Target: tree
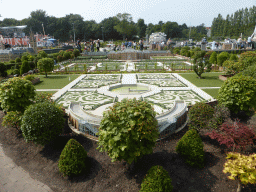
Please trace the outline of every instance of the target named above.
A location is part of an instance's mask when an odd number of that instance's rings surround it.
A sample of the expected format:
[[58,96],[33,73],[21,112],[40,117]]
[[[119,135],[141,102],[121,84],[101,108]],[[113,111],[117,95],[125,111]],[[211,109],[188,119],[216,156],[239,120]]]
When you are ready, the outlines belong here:
[[217,64],[220,66],[222,66],[225,61],[229,59],[230,56],[228,52],[224,52],[220,53],[217,57]]
[[234,76],[230,78],[227,79],[221,87],[219,91],[218,101],[230,109],[230,111],[237,113],[240,111],[244,111],[248,113],[250,109],[251,108],[256,107],[256,80],[251,77],[242,75],[240,76]]
[[[205,53],[203,51],[199,51],[195,53],[193,57],[194,58],[193,63],[194,63],[193,68],[194,71],[197,75],[199,79],[203,78],[200,76],[206,71],[206,72],[210,72],[211,70],[211,65],[208,60],[203,58]],[[206,70],[205,69],[206,67]]]
[[70,139],[65,146],[61,153],[58,164],[59,170],[64,176],[74,176],[78,175],[82,173],[86,170],[86,166],[85,161],[87,157],[87,153],[83,147],[79,142],[74,139]]
[[141,38],[145,37],[146,29],[147,27],[145,23],[144,24],[144,19],[138,19],[137,24],[137,35]]
[[211,132],[205,134],[207,135],[212,139],[216,139],[220,144],[224,144],[227,148],[235,150],[237,148],[244,150],[247,146],[252,145],[253,145],[253,139],[256,139],[256,137],[254,131],[244,124],[239,122],[240,121],[236,121],[231,123],[226,122],[221,125],[219,133],[214,130]]
[[1,106],[4,110],[9,111],[18,111],[23,113],[26,107],[30,105],[32,103],[31,101],[35,96],[36,94],[34,86],[30,81],[26,80],[16,77],[9,79],[5,82],[0,85],[0,96]]
[[140,101],[135,99],[124,99],[120,102],[116,102],[109,110],[104,112],[102,121],[101,122],[98,134],[99,136],[98,149],[100,149],[100,152],[107,151],[111,159],[112,157],[112,162],[119,160],[119,161],[124,160],[130,164],[134,161],[136,162],[139,157],[140,159],[143,155],[152,153],[152,148],[154,147],[159,134],[157,127],[156,113],[153,108],[150,104],[144,101]]
[[137,33],[135,25],[132,21],[132,19],[131,15],[127,13],[122,13],[124,14],[118,13],[116,17],[120,22],[114,27],[117,31],[118,32],[123,35],[123,39],[124,41],[125,37],[129,37],[130,38]]
[[38,69],[41,71],[44,71],[47,79],[47,72],[52,71],[54,67],[54,60],[50,58],[42,58],[44,59],[40,59],[37,64],[38,65]]
[[36,144],[39,144],[44,145],[48,143],[54,139],[61,134],[64,127],[64,124],[65,120],[63,116],[63,111],[57,106],[48,102],[41,102],[43,103],[39,103],[31,105],[25,110],[22,120],[21,124],[21,128],[22,134],[26,142],[32,141]]
[[255,166],[256,168],[256,164],[255,157],[256,159],[256,154],[253,154],[248,156],[237,153],[228,153],[226,159],[228,159],[224,166],[223,172],[225,173],[229,173],[231,174],[228,178],[232,180],[238,180],[238,185],[237,192],[241,192],[241,184],[247,185],[248,184],[255,184],[256,182],[256,171]]
[[29,64],[28,61],[24,60],[22,63],[20,70],[20,74],[22,74],[26,73],[31,69]]

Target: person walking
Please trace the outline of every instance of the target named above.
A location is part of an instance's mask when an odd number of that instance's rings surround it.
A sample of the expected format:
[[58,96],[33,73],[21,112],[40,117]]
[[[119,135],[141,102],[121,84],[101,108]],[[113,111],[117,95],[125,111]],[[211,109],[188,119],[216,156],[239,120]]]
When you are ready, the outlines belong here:
[[140,49],[142,52],[143,48],[143,40],[141,38],[140,45]]
[[137,46],[136,42],[137,41],[134,41],[133,46],[136,51],[136,44]]
[[94,52],[94,42],[92,40],[91,45],[91,52]]
[[248,47],[251,48],[252,43],[251,39],[252,39],[249,35],[248,39],[247,43],[248,41]]
[[96,45],[97,49],[97,52],[99,52],[100,45],[100,41],[99,38]]

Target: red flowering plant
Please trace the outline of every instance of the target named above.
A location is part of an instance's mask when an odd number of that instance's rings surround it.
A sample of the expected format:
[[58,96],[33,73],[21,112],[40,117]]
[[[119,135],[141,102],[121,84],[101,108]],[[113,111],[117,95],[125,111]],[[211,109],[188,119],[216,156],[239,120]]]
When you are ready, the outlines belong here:
[[256,139],[255,132],[245,124],[240,122],[238,121],[240,120],[237,120],[233,122],[232,123],[228,122],[223,123],[218,132],[214,130],[209,133],[205,133],[212,139],[216,139],[219,143],[224,145],[228,148],[233,150],[234,151],[236,149],[240,149],[245,150],[246,146],[253,145],[253,140]]

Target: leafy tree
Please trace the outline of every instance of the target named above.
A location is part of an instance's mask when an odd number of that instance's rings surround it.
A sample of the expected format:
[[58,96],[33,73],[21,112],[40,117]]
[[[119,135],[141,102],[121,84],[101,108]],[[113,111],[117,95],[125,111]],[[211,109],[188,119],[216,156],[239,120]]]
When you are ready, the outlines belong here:
[[137,24],[137,35],[141,38],[145,37],[146,29],[147,27],[145,23],[144,24],[144,19],[138,19]]
[[37,64],[38,68],[40,71],[44,71],[47,79],[47,72],[52,71],[54,67],[54,60],[50,58],[42,58],[44,59],[40,59]]
[[78,175],[82,173],[86,170],[87,167],[86,166],[85,161],[87,157],[87,153],[83,147],[79,142],[74,139],[70,139],[65,146],[61,153],[58,164],[59,170],[64,176],[74,176]]
[[32,105],[29,106],[25,111],[22,120],[21,125],[22,135],[23,135],[26,142],[32,141],[33,142],[37,144],[45,145],[54,139],[60,134],[61,134],[64,127],[64,124],[65,120],[63,116],[63,111],[57,106],[48,102],[42,102],[44,103],[39,103]]
[[156,165],[157,166],[152,166],[149,170],[147,174],[144,178],[142,182],[140,192],[156,191],[161,192],[172,192],[173,188],[172,184],[171,183],[172,181],[168,173],[162,166]]
[[9,111],[15,111],[24,112],[25,108],[31,104],[32,103],[31,101],[35,96],[36,95],[34,86],[30,81],[26,80],[16,77],[14,77],[5,82],[1,84],[0,85],[0,96],[1,106],[4,110]]
[[37,57],[42,58],[46,58],[48,56],[46,52],[45,51],[42,51],[38,52],[38,53]]
[[221,125],[219,133],[214,130],[212,132],[208,133],[205,134],[208,135],[209,135],[211,139],[216,139],[220,144],[224,144],[226,147],[230,149],[233,148],[233,152],[235,148],[239,148],[244,149],[248,146],[253,144],[253,139],[256,139],[255,133],[249,127],[242,123],[236,121],[231,123],[226,122]]
[[235,76],[227,79],[222,86],[219,91],[218,101],[230,109],[230,111],[237,113],[241,111],[249,112],[250,108],[254,107],[255,109],[256,105],[256,80],[251,77],[242,75],[240,76]]
[[27,60],[24,60],[22,63],[20,70],[20,74],[22,74],[26,73],[31,69],[29,64]]
[[241,184],[247,185],[248,184],[255,184],[256,182],[256,171],[255,166],[256,168],[256,164],[255,157],[256,159],[256,154],[252,154],[248,156],[237,153],[228,153],[226,159],[228,159],[224,166],[223,172],[226,173],[230,173],[231,175],[227,177],[232,180],[238,180],[238,185],[237,192],[241,192]]
[[230,59],[228,60],[233,61],[238,61],[238,56],[235,54],[231,54]]
[[[211,70],[211,65],[207,59],[203,59],[204,55],[205,52],[201,51],[197,51],[193,57],[194,58],[193,63],[194,63],[193,68],[194,72],[198,75],[198,78],[202,78],[201,76],[205,71],[208,72],[212,71]],[[205,69],[206,67],[206,70]]]
[[240,73],[243,75],[246,76],[254,77],[252,78],[256,79],[256,65],[251,65],[253,66],[250,66]]
[[154,147],[159,134],[157,127],[156,113],[153,108],[150,104],[144,101],[140,101],[135,99],[124,99],[120,102],[116,102],[109,110],[104,112],[102,121],[101,122],[98,134],[99,136],[98,149],[102,152],[103,151],[107,151],[109,156],[112,158],[112,162],[119,160],[119,161],[124,160],[130,164],[134,161],[136,162],[139,157],[140,159],[143,155],[152,153],[152,148]]

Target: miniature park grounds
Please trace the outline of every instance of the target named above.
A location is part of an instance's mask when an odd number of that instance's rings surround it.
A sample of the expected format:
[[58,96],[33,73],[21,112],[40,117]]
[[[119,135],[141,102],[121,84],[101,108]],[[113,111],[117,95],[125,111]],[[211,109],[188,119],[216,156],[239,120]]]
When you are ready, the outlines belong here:
[[[56,140],[44,146],[38,146],[31,143],[26,143],[21,132],[17,133],[11,128],[0,127],[4,134],[0,138],[4,152],[13,159],[14,163],[27,170],[33,179],[30,181],[37,183],[37,188],[28,185],[24,187],[18,179],[14,179],[18,189],[6,178],[4,190],[25,191],[33,190],[42,191],[139,191],[142,187],[144,179],[150,168],[158,164],[163,168],[161,180],[158,184],[151,181],[153,186],[161,185],[170,186],[162,191],[186,191],[236,191],[239,181],[228,180],[229,173],[223,174],[224,164],[229,160],[226,160],[226,153],[233,151],[248,155],[253,155],[254,149],[250,142],[255,138],[252,134],[245,145],[249,145],[245,150],[233,148],[235,143],[239,145],[243,141],[229,141],[221,145],[215,140],[204,134],[208,132],[206,128],[213,119],[207,119],[206,114],[200,116],[202,123],[196,124],[189,117],[189,112],[197,102],[206,104],[211,112],[207,111],[204,105],[198,107],[208,113],[217,116],[218,104],[216,92],[223,86],[224,81],[219,80],[219,76],[225,73],[217,71],[203,74],[204,79],[198,80],[193,72],[193,66],[190,59],[181,55],[173,55],[169,53],[164,56],[159,56],[155,53],[147,59],[136,59],[136,61],[117,61],[113,59],[108,59],[104,56],[97,57],[80,56],[76,60],[63,62],[55,66],[54,72],[48,74],[48,79],[36,73],[35,77],[40,77],[40,82],[35,84],[36,91],[54,91],[52,98],[57,104],[61,104],[65,113],[65,128]],[[150,102],[157,113],[156,117],[160,134],[152,153],[147,153],[137,162],[130,165],[125,161],[112,163],[107,153],[102,153],[95,149],[100,138],[96,136],[102,119],[102,113],[109,107],[125,98],[131,99],[135,97],[138,100]],[[87,172],[79,176],[63,177],[58,168],[58,162],[63,149],[71,137],[77,140],[83,147],[87,153]],[[183,157],[177,149],[178,144],[185,134],[187,135],[191,130],[196,130],[194,139],[200,142],[195,145],[202,146],[201,150],[190,148],[200,155],[203,151],[204,161],[198,168],[192,161],[186,160],[187,154]],[[250,109],[249,117],[242,111],[238,113],[231,111],[229,115],[221,113],[225,118],[220,116],[221,121],[218,126],[218,130],[223,123],[239,118],[244,125],[237,123],[248,132],[255,124],[255,112]],[[242,171],[238,171],[238,176],[247,171],[251,174],[250,182],[256,182],[255,161],[252,168],[246,168]],[[254,184],[241,185],[243,191],[251,191],[255,190]],[[141,55],[131,55],[124,53],[128,57],[141,57]],[[58,86],[60,80],[65,83]],[[171,185],[164,183],[164,180],[168,181]],[[5,113],[1,112],[1,120]],[[229,128],[235,125],[233,121]],[[14,139],[8,142],[8,137]],[[147,189],[144,183],[144,192]],[[202,162],[199,158],[195,161]],[[28,182],[31,178],[26,177]],[[152,176],[153,181],[157,179]],[[118,58],[123,57],[118,54]],[[235,134],[239,135],[239,131]]]

